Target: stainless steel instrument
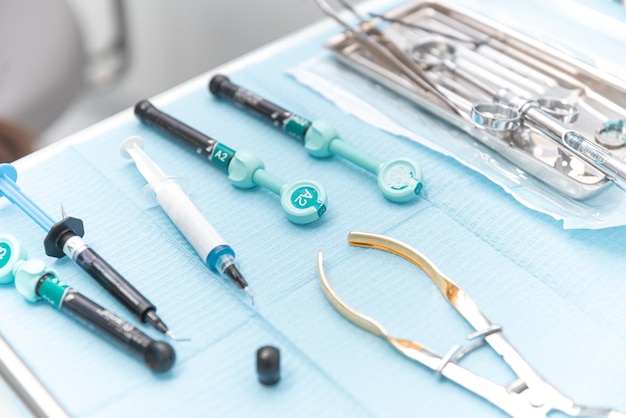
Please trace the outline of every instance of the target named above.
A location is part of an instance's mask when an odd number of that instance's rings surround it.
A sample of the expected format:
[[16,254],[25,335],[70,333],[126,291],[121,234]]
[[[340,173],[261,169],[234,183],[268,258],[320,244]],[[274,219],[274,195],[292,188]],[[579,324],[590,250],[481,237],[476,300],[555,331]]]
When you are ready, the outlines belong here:
[[[503,334],[501,327],[491,322],[469,296],[422,254],[404,243],[385,236],[361,232],[350,232],[348,238],[349,245],[383,250],[399,256],[411,262],[424,271],[433,282],[444,297],[476,331],[466,337],[472,342],[468,345],[458,344],[442,355],[415,341],[394,337],[377,321],[347,304],[331,286],[324,269],[322,251],[318,252],[317,268],[320,285],[327,299],[338,312],[356,326],[385,340],[402,355],[421,364],[483,398],[513,417],[547,417],[552,411],[559,411],[569,416],[617,418],[626,418],[626,414],[614,409],[582,406],[576,403],[547,382],[530,366]],[[510,385],[502,386],[476,374],[458,364],[461,358],[484,344],[494,350],[518,377]]]
[[69,415],[37,378],[10,346],[0,334],[0,378],[3,378],[33,415],[37,418],[69,418]]
[[344,0],[337,1],[356,16],[360,22],[353,26],[325,0],[315,0],[322,10],[346,28],[346,32],[328,41],[326,45],[344,62],[353,68],[470,134],[483,144],[512,162],[517,166],[569,197],[581,200],[592,196],[614,183],[626,190],[626,146],[626,83],[537,41],[474,13],[438,2],[408,2],[381,15],[362,16]]

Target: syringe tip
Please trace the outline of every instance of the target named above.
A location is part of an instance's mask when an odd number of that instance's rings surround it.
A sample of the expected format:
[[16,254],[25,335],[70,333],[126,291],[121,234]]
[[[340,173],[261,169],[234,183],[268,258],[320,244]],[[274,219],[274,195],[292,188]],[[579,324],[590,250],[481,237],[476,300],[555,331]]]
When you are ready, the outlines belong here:
[[151,309],[146,312],[144,320],[152,325],[158,330],[163,333],[167,335],[169,331],[169,329],[165,323],[161,320],[153,309]]
[[170,331],[172,330],[168,330],[165,334],[170,338],[175,341],[178,342],[187,342],[191,340],[191,338],[178,338]]
[[251,300],[251,303],[254,307],[254,297],[251,291],[250,291],[248,286],[247,286],[242,289],[249,295]]
[[241,273],[237,268],[235,264],[230,264],[224,269],[223,274],[225,275],[232,281],[240,288],[244,290],[248,287],[248,283],[246,281],[244,277]]

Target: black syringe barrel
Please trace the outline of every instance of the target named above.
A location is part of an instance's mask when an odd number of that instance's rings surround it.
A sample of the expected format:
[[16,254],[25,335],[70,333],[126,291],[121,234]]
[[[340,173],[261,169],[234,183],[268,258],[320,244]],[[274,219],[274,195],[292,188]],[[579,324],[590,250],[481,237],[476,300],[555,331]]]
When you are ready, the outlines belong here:
[[159,373],[168,371],[173,366],[175,359],[175,353],[171,345],[165,342],[154,340],[132,325],[110,312],[73,289],[68,288],[62,301],[60,309],[96,331],[103,333],[120,346],[141,359],[153,371]]
[[84,232],[82,220],[71,217],[66,217],[51,228],[44,241],[44,245],[47,255],[58,258],[64,257],[66,255],[92,277],[104,288],[143,322],[148,322],[161,332],[167,333],[168,328],[156,314],[156,307],[129,282],[97,253],[82,240]]
[[134,110],[135,114],[141,121],[155,126],[169,133],[173,136],[180,139],[189,144],[197,148],[201,154],[210,157],[214,148],[218,142],[214,139],[204,134],[185,124],[179,120],[160,110],[147,100],[142,100],[136,103]]
[[211,78],[209,85],[209,89],[214,95],[231,99],[236,103],[241,105],[245,108],[249,109],[269,120],[286,132],[302,141],[305,140],[306,133],[311,125],[310,121],[303,117],[285,109],[243,87],[239,86],[234,83],[225,75],[217,74]]
[[269,101],[247,89],[235,84],[225,75],[217,74],[210,79],[209,86],[209,90],[215,95],[229,98],[248,109],[252,110],[278,124],[282,127],[293,113]]
[[109,264],[94,250],[81,239],[84,232],[81,219],[66,217],[65,219],[54,225],[44,241],[47,255],[59,258],[68,255],[71,259],[92,277],[108,292],[121,302],[125,307],[138,316],[141,321],[145,322],[148,311],[155,311],[156,307],[116,270]]
[[106,290],[113,295],[128,309],[137,315],[142,322],[146,322],[146,316],[149,311],[156,311],[155,306],[118,272],[101,257],[96,251],[87,246],[75,255],[75,262],[84,270],[89,274]]

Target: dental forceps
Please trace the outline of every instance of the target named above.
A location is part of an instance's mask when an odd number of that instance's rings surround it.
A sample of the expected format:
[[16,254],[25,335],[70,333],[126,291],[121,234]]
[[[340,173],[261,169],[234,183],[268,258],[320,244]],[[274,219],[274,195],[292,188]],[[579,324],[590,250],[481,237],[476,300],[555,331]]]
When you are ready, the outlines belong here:
[[[388,237],[364,232],[350,232],[348,238],[349,245],[380,249],[400,256],[415,264],[429,276],[442,294],[476,331],[468,335],[468,339],[477,339],[477,342],[463,350],[461,344],[456,345],[442,356],[414,341],[394,337],[378,322],[348,305],[332,288],[324,271],[322,250],[318,252],[318,275],[323,292],[334,308],[343,316],[355,325],[373,334],[386,340],[401,354],[426,366],[434,371],[482,397],[513,417],[546,417],[549,411],[560,411],[571,416],[626,418],[626,414],[611,409],[579,406],[546,382],[523,358],[503,335],[501,327],[492,323],[466,293],[457,285],[443,274],[435,265],[419,252],[406,244]],[[485,343],[489,345],[504,361],[519,378],[506,387],[501,386],[475,374],[457,364],[462,357]]]
[[373,24],[369,22],[347,2],[343,0],[337,0],[341,4],[359,19],[361,24],[357,26],[351,25],[345,20],[330,6],[326,0],[315,0],[322,11],[341,25],[354,36],[358,43],[370,53],[392,68],[398,71],[429,94],[435,97],[456,114],[467,120],[467,117],[460,107],[450,100],[426,74],[424,70],[405,53],[398,46]]
[[[491,87],[479,77],[456,63],[456,47],[447,41],[430,41],[414,45],[411,49],[411,56],[426,70],[447,71],[472,85],[492,98],[494,103],[474,103],[470,116],[476,125],[495,130],[513,130],[519,123],[536,129],[606,175],[622,188],[626,190],[626,162],[615,156],[609,151],[570,127],[568,124],[575,121],[578,116],[578,109],[562,100],[546,98],[531,99],[521,96],[506,88]],[[483,73],[482,78],[488,78],[488,73]]]

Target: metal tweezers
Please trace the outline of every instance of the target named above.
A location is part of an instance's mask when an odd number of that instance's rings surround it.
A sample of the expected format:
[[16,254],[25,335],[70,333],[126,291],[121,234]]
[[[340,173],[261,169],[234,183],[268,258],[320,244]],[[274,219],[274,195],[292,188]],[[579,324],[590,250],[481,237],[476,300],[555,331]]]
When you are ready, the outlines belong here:
[[[318,252],[318,275],[323,292],[335,309],[343,316],[355,325],[373,334],[386,340],[401,354],[420,363],[489,401],[512,417],[546,417],[549,411],[560,411],[571,416],[625,418],[626,414],[610,409],[579,406],[545,381],[522,357],[503,335],[501,327],[492,323],[466,293],[447,277],[431,262],[418,251],[401,242],[385,236],[359,232],[350,232],[348,238],[349,245],[380,249],[400,256],[415,264],[429,276],[446,299],[467,321],[477,331],[469,335],[467,339],[477,339],[476,343],[463,350],[460,343],[442,356],[414,341],[392,337],[381,324],[348,305],[332,288],[324,271],[322,250]],[[457,364],[461,357],[486,343],[495,351],[518,377],[513,383],[504,387],[479,376]]]
[[352,26],[333,9],[326,0],[315,0],[319,8],[327,15],[331,17],[353,35],[359,44],[371,54],[397,71],[423,90],[425,94],[430,95],[460,117],[467,118],[464,112],[441,91],[436,83],[431,80],[422,68],[381,31],[373,23],[369,23],[364,17],[345,0],[338,0],[340,4],[348,10],[360,20],[360,24]]

